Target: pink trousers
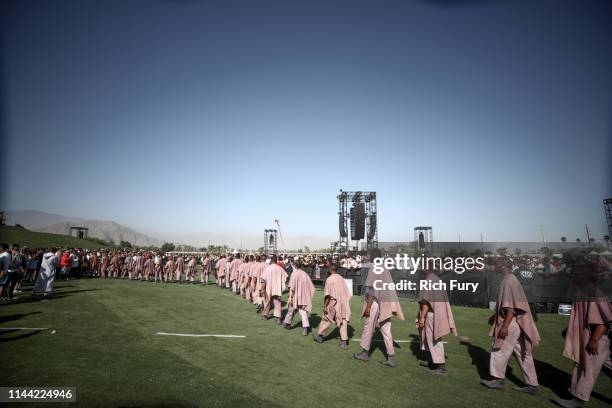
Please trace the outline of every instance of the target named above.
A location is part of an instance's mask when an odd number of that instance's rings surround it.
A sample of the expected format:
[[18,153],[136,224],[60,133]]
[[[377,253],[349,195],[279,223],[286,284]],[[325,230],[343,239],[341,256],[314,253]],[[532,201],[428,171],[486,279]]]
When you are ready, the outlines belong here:
[[283,323],[291,325],[292,323],[293,318],[296,311],[299,313],[301,320],[303,329],[304,328],[306,328],[310,326],[308,318],[308,314],[306,310],[305,311],[304,306],[299,306],[297,309],[292,307],[289,308],[286,315]]
[[527,385],[534,386],[538,386],[538,382],[532,354],[523,349],[522,342],[522,331],[514,318],[509,327],[508,334],[500,348],[493,348],[490,357],[490,375],[496,378],[504,379],[508,360],[513,353],[523,374],[524,380]]
[[432,312],[428,312],[426,317],[424,330],[419,331],[419,336],[421,336],[421,350],[429,351],[431,355],[432,361],[435,364],[445,364],[445,357],[444,346],[441,338],[436,340],[434,338],[434,315]]
[[575,365],[572,374],[570,391],[575,397],[584,401],[588,401],[602,367],[606,362],[610,356],[610,339],[605,335],[599,340],[598,347],[598,354],[588,354],[586,364],[583,366]]
[[277,296],[273,296],[272,298],[264,303],[263,316],[267,316],[269,312],[272,305],[273,305],[273,315],[276,319],[281,317],[282,305],[281,298]]
[[371,306],[369,315],[365,321],[363,331],[361,338],[360,345],[364,350],[370,350],[372,338],[375,332],[375,328],[378,323],[384,342],[387,354],[390,356],[395,356],[391,328],[391,320],[387,319],[381,322],[378,322],[380,312],[378,302],[373,302]]
[[[348,323],[347,321],[343,319],[339,327],[341,341],[342,340],[348,341]],[[325,335],[328,328],[332,323],[327,317],[324,317],[319,326],[318,333],[320,335]]]

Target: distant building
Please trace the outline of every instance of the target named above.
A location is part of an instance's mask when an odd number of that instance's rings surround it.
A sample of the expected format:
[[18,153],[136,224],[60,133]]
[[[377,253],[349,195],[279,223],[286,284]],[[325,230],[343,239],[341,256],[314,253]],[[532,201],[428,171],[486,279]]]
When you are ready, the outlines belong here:
[[88,228],[84,227],[77,226],[73,226],[71,227],[70,228],[70,235],[80,239],[86,239],[88,235]]

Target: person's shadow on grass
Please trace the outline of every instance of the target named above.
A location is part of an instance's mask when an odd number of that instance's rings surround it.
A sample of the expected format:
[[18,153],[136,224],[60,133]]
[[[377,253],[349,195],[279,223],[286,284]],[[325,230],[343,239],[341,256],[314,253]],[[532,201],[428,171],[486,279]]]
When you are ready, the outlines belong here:
[[21,332],[21,330],[2,330],[4,331],[0,331],[0,343],[8,342],[12,341],[19,340],[33,336],[41,333],[41,330],[30,331],[16,336],[6,336],[12,333]]
[[[469,342],[461,341],[461,345],[467,346],[468,353],[472,359],[472,363],[476,368],[479,375],[480,379],[487,379],[491,378],[489,373],[490,363],[490,353],[484,349]],[[513,372],[512,368],[508,365],[506,372],[506,378],[510,381],[518,385],[523,386],[524,384]]]
[[421,345],[419,335],[415,334],[410,335],[411,340],[410,345],[410,349],[412,353],[416,358],[418,360],[425,361],[429,363],[429,368],[433,368],[431,361],[431,357],[430,359],[427,351],[421,350],[420,343]]
[[0,316],[0,323],[4,323],[5,322],[18,320],[24,317],[35,314],[39,314],[43,312],[37,311],[36,312],[32,312],[24,314],[17,314],[4,316]]
[[468,353],[472,360],[472,365],[475,366],[477,371],[480,378],[483,379],[489,378],[489,369],[490,353],[478,346],[474,345],[469,342],[461,341],[460,344],[467,347]]
[[[384,357],[388,359],[388,352],[384,346],[384,340],[380,331],[381,330],[376,330],[372,339],[371,346],[370,345],[369,355],[371,356],[376,350],[380,350]],[[400,345],[394,341],[392,346],[397,349],[401,349]]]
[[[23,296],[23,294],[18,297],[13,298],[13,299],[2,304],[0,306],[5,306],[17,304],[21,304],[34,302],[38,302],[46,298],[40,294],[35,295],[33,294]],[[76,293],[85,292],[97,291],[101,289],[82,289],[78,290],[60,291],[55,291],[48,297],[46,299],[50,300],[64,298],[72,295]]]

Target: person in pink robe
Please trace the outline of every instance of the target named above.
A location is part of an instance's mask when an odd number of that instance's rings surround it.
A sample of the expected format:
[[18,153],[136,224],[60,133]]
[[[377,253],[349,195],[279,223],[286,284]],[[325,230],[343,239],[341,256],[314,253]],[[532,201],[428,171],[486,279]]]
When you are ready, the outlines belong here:
[[277,324],[282,324],[281,318],[282,306],[281,298],[282,294],[285,289],[288,276],[286,271],[275,262],[277,262],[276,255],[272,255],[270,264],[263,271],[261,276],[262,284],[261,295],[264,300],[264,305],[262,315],[262,320],[268,320],[268,314],[273,304],[273,316],[275,319]]
[[538,345],[540,336],[532,316],[526,295],[519,281],[512,273],[512,264],[508,259],[504,258],[497,262],[496,269],[504,275],[500,285],[495,314],[490,317],[489,323],[493,325],[489,335],[493,338],[493,343],[490,358],[490,375],[494,378],[490,380],[481,380],[481,384],[492,389],[505,389],[505,374],[508,361],[511,355],[514,354],[523,375],[526,387],[515,387],[516,390],[533,395],[537,394],[539,386],[532,353],[533,347]]
[[232,292],[239,294],[238,283],[238,278],[240,265],[244,262],[241,258],[241,254],[238,252],[234,255],[234,259],[230,262],[229,279],[230,284]]
[[117,252],[113,252],[113,255],[110,261],[110,276],[117,278],[119,271],[119,253]]
[[256,257],[254,255],[250,255],[249,258],[248,267],[245,272],[244,282],[245,290],[245,299],[251,303],[253,303],[253,299],[252,286],[251,282],[252,280],[253,272],[256,266],[256,262],[255,261]]
[[[353,355],[354,358],[361,361],[369,361],[369,352],[376,325],[378,325],[384,341],[386,352],[386,360],[381,364],[391,367],[396,367],[395,354],[391,329],[391,318],[394,316],[403,321],[404,315],[395,290],[383,289],[382,284],[394,283],[390,272],[386,267],[380,274],[375,273],[373,265],[369,268],[364,287],[364,291],[362,313],[362,317],[365,317],[364,327],[360,342],[361,352]],[[379,251],[372,251],[374,257],[380,257]]]
[[98,255],[94,252],[93,256],[92,254],[91,265],[91,275],[95,277],[96,275],[97,277],[99,273],[100,261]]
[[253,292],[253,302],[256,308],[256,313],[260,313],[263,308],[263,297],[261,296],[262,284],[261,276],[264,270],[268,265],[266,262],[267,257],[264,255],[259,255],[256,263],[256,267],[254,269],[252,278]]
[[[416,322],[416,326],[419,331],[420,349],[428,354],[429,359],[420,360],[419,364],[424,367],[429,367],[430,361],[434,368],[429,372],[435,375],[445,375],[447,371],[445,361],[445,354],[443,342],[443,337],[449,334],[457,336],[457,332],[454,318],[447,294],[445,290],[420,290],[419,309]],[[433,283],[438,282],[441,280],[435,272],[431,271],[425,271],[425,279]]]
[[202,260],[201,282],[201,284],[207,285],[209,280],[209,276],[211,265],[211,259],[208,253],[206,253],[204,258]]
[[612,308],[609,298],[602,290],[597,287],[597,275],[595,265],[584,259],[572,260],[572,277],[576,287],[576,292],[566,334],[563,355],[573,361],[574,365],[571,376],[570,391],[572,398],[566,400],[556,396],[552,401],[565,408],[583,407],[589,399],[603,365],[607,363],[611,354],[610,330],[612,326]]
[[193,283],[195,280],[197,261],[195,256],[192,256],[189,261],[187,265],[187,268],[186,281]]
[[313,340],[318,343],[323,343],[323,337],[326,333],[329,326],[333,323],[339,328],[341,341],[340,348],[344,349],[348,349],[348,324],[351,315],[350,302],[351,295],[344,278],[337,273],[337,267],[334,263],[329,266],[330,276],[326,279],[324,289],[324,295],[323,318],[316,334],[313,331]]
[[305,336],[309,335],[310,325],[308,317],[312,309],[312,299],[315,293],[315,288],[308,274],[302,270],[303,264],[301,260],[297,259],[293,261],[293,271],[290,276],[287,286],[289,289],[289,295],[287,303],[288,309],[283,324],[286,329],[291,329],[293,318],[296,311],[299,313],[302,325],[302,334]]
[[121,278],[124,279],[126,275],[129,277],[131,272],[130,273],[131,255],[130,253],[127,253],[122,267],[122,271]]
[[134,272],[133,274],[136,279],[141,279],[142,277],[143,268],[144,264],[144,258],[140,252],[133,257],[134,266]]
[[250,256],[246,255],[243,262],[238,268],[238,274],[237,281],[238,291],[241,297],[246,298],[246,293],[245,289],[244,280],[246,273],[246,271],[249,265],[249,257]]
[[182,283],[182,275],[184,271],[185,261],[183,255],[179,255],[177,258],[175,267],[174,276],[175,283],[176,282]]
[[227,261],[224,266],[224,277],[223,281],[224,283],[224,287],[231,290],[231,279],[230,281],[231,264],[234,259],[233,255],[229,255],[227,259]]
[[164,278],[165,282],[170,282],[172,278],[175,268],[175,263],[174,258],[172,255],[168,255],[168,260],[165,265]]
[[154,265],[153,260],[151,256],[151,254],[147,253],[144,257],[145,259],[143,269],[144,275],[144,279],[145,281],[149,281],[151,275],[153,275],[154,271]]
[[225,276],[225,272],[227,260],[224,254],[221,254],[215,265],[215,274],[216,284],[219,288],[220,287],[224,284]]
[[100,269],[100,276],[106,278],[109,265],[109,257],[107,253],[103,253],[102,258]]

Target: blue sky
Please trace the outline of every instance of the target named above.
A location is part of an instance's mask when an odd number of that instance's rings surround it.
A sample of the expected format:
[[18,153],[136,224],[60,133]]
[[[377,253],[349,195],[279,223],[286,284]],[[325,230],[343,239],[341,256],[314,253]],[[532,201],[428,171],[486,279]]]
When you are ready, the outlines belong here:
[[612,196],[611,180],[612,6],[606,1],[516,1],[254,2],[174,0],[3,2],[2,22],[3,127],[3,173],[8,174],[1,201],[4,209],[34,209],[87,218],[110,219],[148,232],[259,232],[279,217],[288,233],[336,237],[338,189],[378,191],[380,240],[408,240],[415,225],[433,225],[435,240],[479,240],[481,231],[486,240],[540,240],[541,225],[548,239],[584,237],[584,223],[599,237],[606,232],[602,199]]

